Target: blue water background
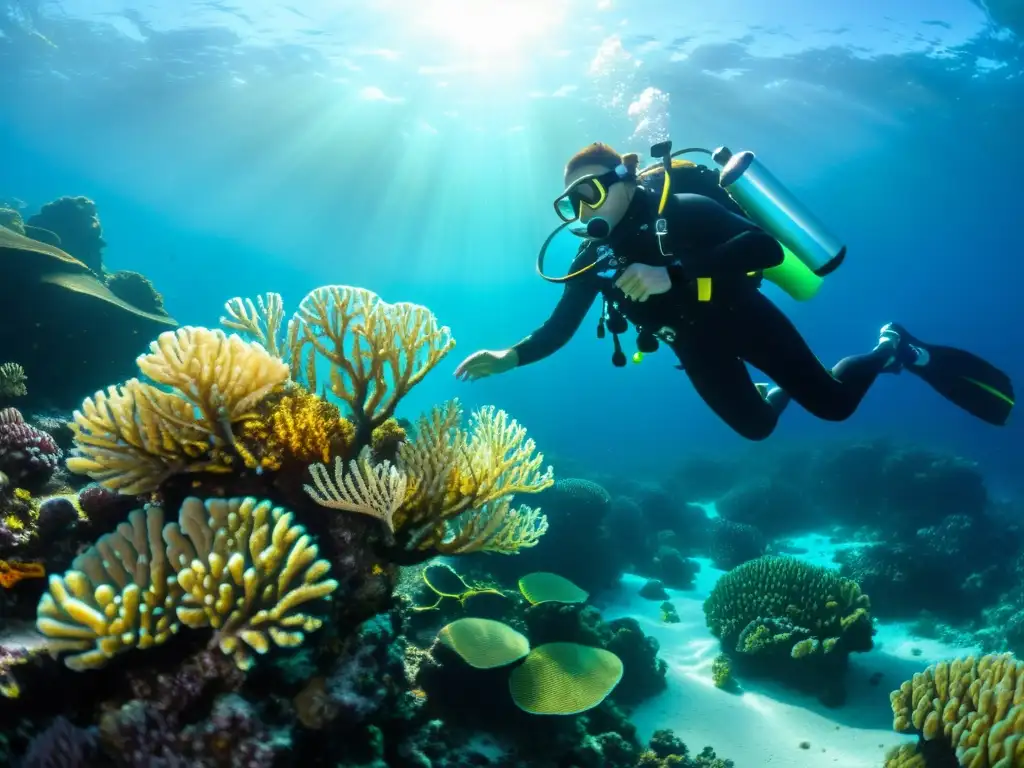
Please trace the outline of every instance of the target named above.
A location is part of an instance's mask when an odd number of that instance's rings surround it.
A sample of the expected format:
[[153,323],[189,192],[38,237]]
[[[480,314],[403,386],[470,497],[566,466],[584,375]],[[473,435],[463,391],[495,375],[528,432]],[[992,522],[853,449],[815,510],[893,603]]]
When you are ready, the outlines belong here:
[[[213,28],[148,34],[143,44],[94,19],[89,25],[63,17],[42,3],[32,23],[56,48],[18,36],[9,11],[0,49],[0,197],[20,197],[33,208],[60,195],[86,195],[97,200],[107,242],[107,267],[142,270],[163,293],[170,312],[182,323],[215,325],[225,299],[279,290],[290,308],[318,284],[341,283],[369,287],[387,300],[425,303],[455,334],[459,346],[405,403],[406,415],[456,395],[470,408],[493,402],[525,423],[544,451],[641,475],[665,470],[688,453],[731,454],[751,448],[708,411],[665,351],[621,370],[610,365],[611,341],[595,339],[596,313],[562,354],[529,368],[467,386],[451,378],[456,364],[473,350],[511,345],[547,317],[561,290],[537,279],[533,263],[539,242],[556,223],[550,208],[566,157],[589,141],[606,140],[622,150],[646,150],[626,112],[577,97],[538,97],[517,81],[479,77],[456,94],[430,87],[385,57],[375,57],[343,82],[324,76],[334,66],[308,45],[237,51],[239,39]],[[775,56],[753,52],[758,41],[801,34],[799,25],[752,28],[746,36],[701,44],[676,31],[662,39],[664,48],[687,47],[684,60],[650,56],[628,88],[654,87],[671,96],[670,133],[677,143],[751,149],[849,243],[850,257],[811,304],[778,299],[825,362],[870,349],[882,324],[897,319],[925,339],[970,348],[1024,380],[1020,179],[1024,173],[1024,98],[1018,42],[969,3],[950,2],[948,11],[898,2],[903,14],[922,23],[906,29],[907,52],[865,53],[834,29],[835,42]],[[907,375],[882,378],[853,418],[842,424],[820,422],[793,406],[763,452],[805,442],[883,436],[918,442],[980,460],[999,490],[1017,488],[1023,443],[1020,417],[1002,430],[979,423],[939,399],[920,381]],[[535,69],[585,82],[586,59],[540,57]],[[975,23],[977,29],[948,49],[919,36],[950,31],[947,15]],[[864,3],[864,27],[888,28],[887,12],[880,3]],[[360,100],[357,88],[384,83],[403,100]],[[646,40],[626,28],[622,45],[635,52]],[[388,45],[386,25],[365,47]],[[789,11],[811,13],[812,3],[789,3]],[[587,96],[608,85],[591,81]],[[123,9],[105,20],[124,22]]]

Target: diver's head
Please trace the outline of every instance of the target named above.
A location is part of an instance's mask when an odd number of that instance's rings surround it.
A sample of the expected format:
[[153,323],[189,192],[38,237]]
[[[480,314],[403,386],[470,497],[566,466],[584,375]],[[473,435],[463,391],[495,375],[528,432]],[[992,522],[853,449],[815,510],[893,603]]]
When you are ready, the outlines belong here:
[[555,202],[555,209],[562,221],[579,223],[576,233],[599,239],[607,238],[613,229],[622,221],[635,195],[637,184],[637,168],[639,159],[636,154],[621,155],[609,146],[601,143],[594,143],[574,155],[566,165],[564,173],[564,191]]

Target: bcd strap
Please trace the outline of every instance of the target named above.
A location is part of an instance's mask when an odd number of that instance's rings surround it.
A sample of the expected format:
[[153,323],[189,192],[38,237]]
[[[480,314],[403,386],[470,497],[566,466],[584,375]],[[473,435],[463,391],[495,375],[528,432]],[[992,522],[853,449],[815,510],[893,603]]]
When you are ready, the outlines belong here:
[[[659,205],[659,217],[655,223],[655,232],[659,249],[663,257],[668,261],[673,256],[672,252],[666,249],[665,245],[668,232],[667,220],[662,216],[667,200],[667,196],[663,196],[662,202]],[[702,277],[696,279],[697,289],[697,297],[699,302],[707,302],[711,301],[712,295],[712,278]]]

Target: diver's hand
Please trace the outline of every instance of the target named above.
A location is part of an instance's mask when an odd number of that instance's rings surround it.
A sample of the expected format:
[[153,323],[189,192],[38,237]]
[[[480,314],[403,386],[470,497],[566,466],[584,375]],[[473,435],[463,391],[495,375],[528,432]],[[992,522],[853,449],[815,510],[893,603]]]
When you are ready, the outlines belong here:
[[667,268],[643,264],[633,263],[615,281],[615,286],[624,292],[627,298],[640,302],[644,302],[651,296],[665,293],[670,289],[672,284]]
[[518,354],[514,348],[499,351],[481,350],[471,355],[458,366],[455,372],[456,378],[463,381],[472,381],[492,375],[504,373],[518,366]]

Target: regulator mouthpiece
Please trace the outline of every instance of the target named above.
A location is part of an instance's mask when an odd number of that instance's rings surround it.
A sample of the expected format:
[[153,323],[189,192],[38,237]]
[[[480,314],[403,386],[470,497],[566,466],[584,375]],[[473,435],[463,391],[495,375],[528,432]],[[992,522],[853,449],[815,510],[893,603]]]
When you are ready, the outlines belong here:
[[592,239],[601,240],[605,239],[610,235],[611,227],[605,219],[599,217],[595,217],[588,221],[585,230],[586,236]]

